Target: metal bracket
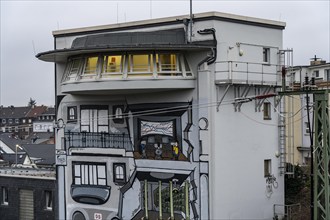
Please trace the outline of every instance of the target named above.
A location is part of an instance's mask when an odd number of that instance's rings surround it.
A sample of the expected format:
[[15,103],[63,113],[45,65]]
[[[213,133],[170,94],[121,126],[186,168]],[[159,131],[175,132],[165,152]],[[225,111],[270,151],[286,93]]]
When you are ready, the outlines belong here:
[[[231,85],[227,85],[227,86],[222,97],[221,97],[220,101],[217,102],[217,112],[219,112],[219,108],[221,104],[229,89]],[[217,91],[217,96],[218,98],[219,91],[218,86],[216,87]]]

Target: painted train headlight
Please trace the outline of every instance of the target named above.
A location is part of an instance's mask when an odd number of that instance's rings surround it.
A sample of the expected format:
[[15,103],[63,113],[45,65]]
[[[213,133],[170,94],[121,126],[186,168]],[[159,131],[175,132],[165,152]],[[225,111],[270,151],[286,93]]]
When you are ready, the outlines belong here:
[[81,212],[78,211],[74,212],[74,213],[72,217],[72,220],[86,220],[85,216],[81,213]]

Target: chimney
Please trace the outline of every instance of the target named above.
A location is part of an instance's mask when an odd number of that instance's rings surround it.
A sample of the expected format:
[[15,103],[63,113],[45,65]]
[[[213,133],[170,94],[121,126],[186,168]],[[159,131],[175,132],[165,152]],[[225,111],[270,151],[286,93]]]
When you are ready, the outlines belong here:
[[311,58],[310,65],[312,66],[317,65],[326,64],[326,61],[321,59],[322,58],[317,58],[316,54],[315,56],[314,54],[314,58]]

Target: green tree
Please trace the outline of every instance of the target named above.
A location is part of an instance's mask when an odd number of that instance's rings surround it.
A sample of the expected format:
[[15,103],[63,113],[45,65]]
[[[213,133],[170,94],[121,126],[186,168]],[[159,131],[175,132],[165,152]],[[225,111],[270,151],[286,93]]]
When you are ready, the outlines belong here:
[[36,100],[35,100],[30,97],[30,99],[28,103],[28,106],[31,107],[36,105]]

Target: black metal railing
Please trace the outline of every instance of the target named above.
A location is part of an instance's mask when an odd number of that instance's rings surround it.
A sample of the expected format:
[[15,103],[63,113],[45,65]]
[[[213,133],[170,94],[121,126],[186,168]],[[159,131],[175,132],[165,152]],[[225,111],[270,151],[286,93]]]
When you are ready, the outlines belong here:
[[133,150],[132,149],[132,143],[130,138],[128,134],[122,133],[124,134],[112,134],[106,133],[84,132],[65,132],[64,136],[64,140],[66,149],[71,148],[110,148],[125,149],[129,151]]

